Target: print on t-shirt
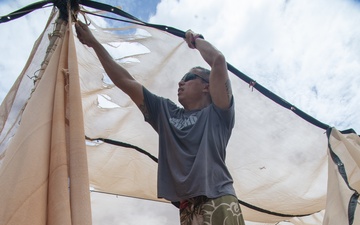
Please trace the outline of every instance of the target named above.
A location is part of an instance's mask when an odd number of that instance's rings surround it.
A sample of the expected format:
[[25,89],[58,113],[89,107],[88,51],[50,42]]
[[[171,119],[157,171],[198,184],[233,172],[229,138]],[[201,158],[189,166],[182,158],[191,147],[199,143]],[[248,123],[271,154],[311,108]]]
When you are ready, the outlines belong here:
[[192,114],[194,115],[191,115],[187,118],[170,118],[169,121],[173,126],[179,130],[181,130],[186,127],[191,126],[195,124],[197,120],[198,119],[196,115]]

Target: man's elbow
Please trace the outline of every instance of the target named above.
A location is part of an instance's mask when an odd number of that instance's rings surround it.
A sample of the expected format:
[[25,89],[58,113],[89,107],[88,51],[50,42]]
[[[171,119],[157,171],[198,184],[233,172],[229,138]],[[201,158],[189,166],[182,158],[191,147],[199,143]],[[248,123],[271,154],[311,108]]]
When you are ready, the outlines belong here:
[[219,51],[214,55],[213,65],[211,66],[215,67],[222,66],[226,65],[226,60],[224,55]]

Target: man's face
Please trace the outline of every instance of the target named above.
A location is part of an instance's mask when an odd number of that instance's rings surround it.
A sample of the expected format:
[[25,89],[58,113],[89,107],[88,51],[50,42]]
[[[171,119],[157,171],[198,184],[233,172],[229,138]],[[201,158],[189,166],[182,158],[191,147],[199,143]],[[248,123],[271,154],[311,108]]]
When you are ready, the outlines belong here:
[[184,106],[184,104],[186,104],[190,101],[197,101],[197,99],[201,98],[204,93],[204,87],[208,85],[208,81],[200,75],[199,71],[197,69],[193,69],[189,71],[189,72],[185,74],[178,84],[179,85],[178,92],[178,99],[180,103]]

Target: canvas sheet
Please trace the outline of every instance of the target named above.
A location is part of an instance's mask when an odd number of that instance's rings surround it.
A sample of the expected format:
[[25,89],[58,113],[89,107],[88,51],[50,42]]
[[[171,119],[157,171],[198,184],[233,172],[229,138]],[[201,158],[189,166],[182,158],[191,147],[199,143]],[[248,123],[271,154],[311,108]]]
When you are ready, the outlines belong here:
[[[36,43],[32,54],[26,67],[10,93],[3,103],[2,114],[8,120],[2,121],[1,145],[0,186],[0,224],[5,225],[36,224],[41,225],[67,224],[71,225],[82,224],[91,225],[91,213],[88,171],[80,90],[76,53],[72,28],[60,20],[55,22],[56,14],[49,17],[49,25],[39,39],[41,43]],[[37,73],[36,80],[28,80],[27,74]],[[44,44],[46,44],[46,56],[39,61],[39,55],[44,57]],[[45,37],[51,29],[51,34],[48,41]],[[26,84],[33,88],[26,89]]]

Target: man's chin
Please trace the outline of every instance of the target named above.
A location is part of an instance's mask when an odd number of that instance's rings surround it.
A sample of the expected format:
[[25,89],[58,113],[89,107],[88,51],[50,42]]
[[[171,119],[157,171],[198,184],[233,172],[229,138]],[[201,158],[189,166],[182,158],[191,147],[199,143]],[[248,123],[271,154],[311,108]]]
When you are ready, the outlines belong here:
[[183,100],[182,102],[183,98],[182,97],[178,95],[178,101],[182,106],[183,104]]

